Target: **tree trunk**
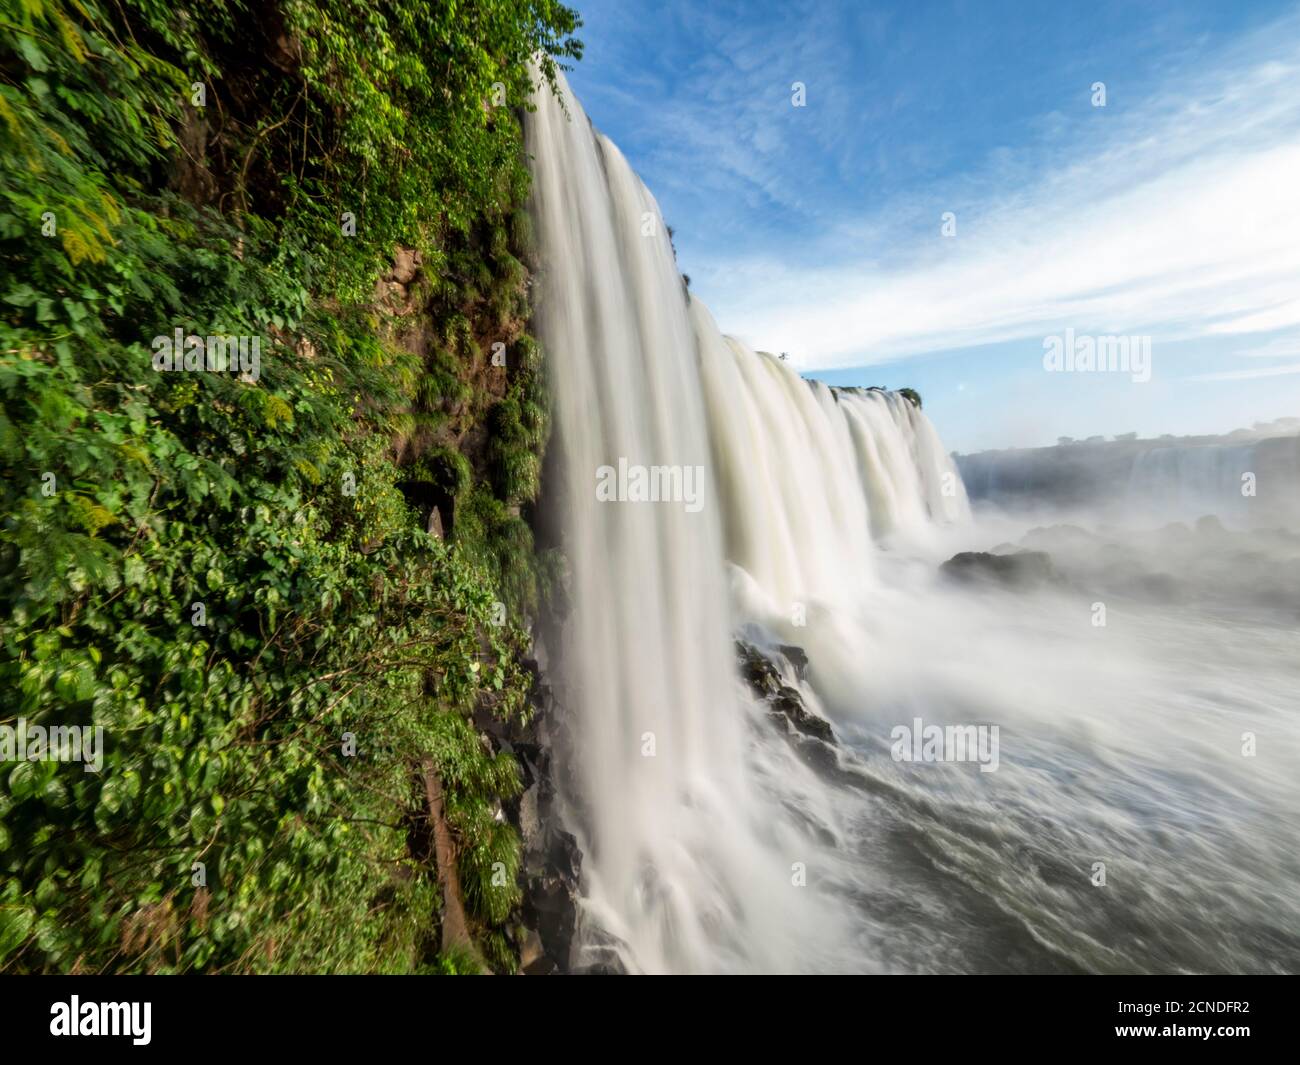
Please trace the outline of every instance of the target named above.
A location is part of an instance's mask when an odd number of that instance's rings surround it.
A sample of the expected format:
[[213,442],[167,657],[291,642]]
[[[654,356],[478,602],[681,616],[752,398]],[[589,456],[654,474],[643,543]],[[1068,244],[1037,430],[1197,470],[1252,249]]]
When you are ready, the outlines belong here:
[[469,952],[482,969],[486,969],[470,936],[456,864],[454,839],[445,815],[442,785],[431,759],[424,759],[423,770],[430,826],[433,836],[437,876],[442,896],[441,949],[444,953],[452,946]]

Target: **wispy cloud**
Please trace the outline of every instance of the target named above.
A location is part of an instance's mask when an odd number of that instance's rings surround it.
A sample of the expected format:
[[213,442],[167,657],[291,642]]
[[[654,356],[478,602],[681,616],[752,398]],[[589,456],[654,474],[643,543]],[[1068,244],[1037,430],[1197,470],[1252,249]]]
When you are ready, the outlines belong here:
[[[918,386],[951,445],[964,449],[1136,430],[1147,434],[1217,431],[1298,412],[1300,351],[1287,346],[1300,332],[1300,57],[1300,3],[1284,0],[1230,6],[1209,0],[1152,0],[1148,3],[970,5],[969,1],[851,0],[602,0],[586,7],[588,54],[570,80],[596,125],[619,145],[657,198],[675,232],[680,264],[722,328],[762,350],[789,351],[799,367],[840,382]],[[1041,373],[1041,339],[1072,325],[1079,332],[1152,335],[1154,381],[1138,386],[1114,374],[1089,378]],[[1107,83],[1108,107],[1093,109],[1088,98],[1093,80]],[[808,107],[791,107],[790,84],[806,82]],[[944,211],[957,214],[957,236],[939,235]]]
[[1300,373],[1300,363],[1294,363],[1268,367],[1208,373],[1190,376],[1189,380],[1202,381],[1219,381],[1256,379],[1296,374]]
[[[909,222],[902,228],[879,211],[846,221],[823,241],[842,248],[845,230],[872,234],[875,254],[820,267],[803,265],[817,248],[786,256],[773,252],[710,259],[706,287],[719,323],[763,349],[790,351],[798,364],[809,369],[858,366],[929,352],[1043,335],[1068,324],[1107,332],[1150,333],[1160,342],[1216,334],[1260,333],[1300,325],[1300,210],[1295,199],[1300,177],[1300,21],[1294,16],[1225,54],[1216,69],[1172,70],[1171,82],[1141,105],[1092,112],[1084,94],[1076,116],[1044,115],[1041,141],[991,155],[982,168],[938,188],[912,192],[904,204],[883,206]],[[957,213],[957,236],[940,237],[940,210]],[[912,228],[919,201],[932,213],[927,231]],[[1229,371],[1213,379],[1273,375],[1287,370]]]
[[1245,350],[1238,350],[1231,352],[1235,357],[1244,358],[1267,358],[1300,357],[1300,334],[1297,335],[1278,337],[1258,347]]
[[[810,175],[898,166],[898,159],[888,151],[857,151],[851,141],[875,119],[897,107],[906,90],[898,87],[890,97],[844,91],[843,77],[860,64],[864,48],[883,46],[890,14],[812,0],[786,0],[757,13],[751,0],[712,0],[710,4],[663,2],[649,15],[642,0],[610,0],[588,15],[601,41],[570,79],[597,125],[613,136],[666,209],[667,221],[679,227],[679,243],[693,243],[696,249],[727,247],[758,250],[772,232],[824,232],[835,222],[830,204]],[[810,106],[792,108],[792,84],[803,82]],[[647,38],[655,41],[651,57],[646,54]]]

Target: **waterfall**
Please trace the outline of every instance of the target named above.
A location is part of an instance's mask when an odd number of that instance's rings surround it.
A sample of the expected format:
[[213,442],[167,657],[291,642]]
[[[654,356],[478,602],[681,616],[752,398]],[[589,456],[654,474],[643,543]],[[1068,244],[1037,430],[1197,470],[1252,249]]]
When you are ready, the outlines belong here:
[[723,337],[699,300],[690,304],[716,461],[729,559],[781,602],[806,597],[858,601],[868,585],[876,546],[914,547],[925,543],[937,523],[952,523],[970,516],[964,487],[929,420],[902,395],[878,390],[834,390],[819,382],[804,380],[771,355],[756,354],[732,338]]
[[[865,596],[881,552],[922,552],[936,522],[960,521],[968,512],[962,484],[926,416],[899,394],[835,389],[803,380],[782,362],[723,337],[704,308],[686,293],[657,204],[612,142],[596,132],[561,78],[559,99],[543,89],[524,124],[533,170],[532,204],[542,262],[535,326],[547,356],[554,406],[557,483],[547,483],[546,498],[556,501],[572,581],[556,682],[570,737],[559,752],[569,823],[583,848],[584,942],[615,951],[625,966],[640,971],[783,971],[869,968],[856,937],[863,932],[850,902],[859,875],[840,847],[848,837],[847,815],[822,779],[796,757],[738,680],[733,632],[746,622],[800,644],[800,616]],[[700,506],[683,499],[642,502],[597,496],[601,475],[627,468],[676,472],[662,484],[690,484],[689,472],[702,471]],[[840,657],[863,653],[844,639]]]
[[[1296,457],[1294,436],[1234,434],[1169,441],[1119,439],[1075,442],[1050,447],[982,452],[958,457],[959,470],[973,501],[1017,512],[1038,511],[1043,521],[1095,514],[1109,521],[1143,525],[1190,522],[1209,514],[1232,526],[1293,524],[1295,486],[1300,479],[1300,463]],[[1262,474],[1267,487],[1258,494],[1253,491]]]
[[1134,510],[1144,510],[1174,520],[1190,520],[1210,513],[1230,522],[1242,519],[1247,513],[1247,499],[1242,492],[1242,475],[1255,469],[1255,444],[1240,445],[1190,445],[1151,448],[1135,455],[1127,487],[1127,501]]

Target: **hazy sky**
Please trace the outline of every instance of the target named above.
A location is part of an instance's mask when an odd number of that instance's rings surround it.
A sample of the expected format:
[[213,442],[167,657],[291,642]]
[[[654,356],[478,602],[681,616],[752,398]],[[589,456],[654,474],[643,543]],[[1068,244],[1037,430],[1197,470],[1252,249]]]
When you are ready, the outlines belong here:
[[[962,450],[1116,433],[1217,432],[1300,412],[1300,4],[1267,2],[1023,3],[722,2],[718,0],[578,0],[588,54],[569,79],[595,124],[618,144],[675,226],[680,265],[723,329],[762,350],[787,351],[802,372],[833,382],[917,387],[949,447]],[[1049,373],[1043,368],[1044,340],[1070,328],[1078,336],[1114,334],[1151,337],[1151,380],[1140,384],[1124,373]],[[792,106],[795,82],[804,84],[806,107]],[[944,212],[955,215],[955,234],[943,235]],[[1105,83],[1105,107],[1094,106],[1096,82]]]

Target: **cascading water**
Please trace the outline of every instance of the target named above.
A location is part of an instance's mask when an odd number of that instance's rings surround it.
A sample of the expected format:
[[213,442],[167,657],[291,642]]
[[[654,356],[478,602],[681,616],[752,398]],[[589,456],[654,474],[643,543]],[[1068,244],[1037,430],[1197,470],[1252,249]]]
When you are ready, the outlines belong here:
[[[563,658],[575,740],[569,759],[583,837],[586,907],[591,923],[620,941],[624,964],[650,971],[732,968],[783,969],[865,964],[849,951],[841,902],[822,887],[798,893],[791,867],[810,856],[810,815],[832,836],[833,811],[816,811],[818,782],[797,761],[783,767],[785,779],[760,781],[748,749],[753,728],[768,729],[738,690],[724,558],[724,511],[736,560],[775,601],[829,597],[846,575],[869,572],[872,531],[883,538],[916,532],[930,517],[960,515],[965,497],[928,421],[897,395],[834,395],[721,336],[703,308],[687,297],[656,203],[613,144],[595,132],[563,83],[563,102],[544,92],[525,126],[534,170],[533,205],[545,273],[536,322],[552,374],[560,473],[565,549],[573,567],[572,611]],[[596,493],[598,470],[624,463],[644,467],[703,468],[705,504],[601,502]]]
[[1242,494],[1242,476],[1256,469],[1254,444],[1240,445],[1197,445],[1151,448],[1135,456],[1128,482],[1126,502],[1132,507],[1174,520],[1188,520],[1210,513],[1230,523],[1247,514],[1247,497]]
[[[901,395],[873,390],[832,390],[819,382],[804,381],[771,356],[755,354],[733,339],[721,336],[705,308],[693,299],[691,310],[701,355],[703,387],[708,400],[724,513],[729,521],[728,557],[771,593],[790,600],[802,595],[833,596],[872,573],[873,542],[900,545],[924,543],[936,521],[949,522],[969,517],[964,488],[928,419]],[[848,560],[855,562],[851,573],[843,568]]]
[[1172,522],[1193,522],[1208,514],[1238,528],[1296,525],[1295,491],[1300,482],[1300,452],[1294,432],[1235,433],[1225,437],[1163,441],[1123,439],[1078,442],[1052,447],[990,451],[960,456],[956,462],[972,499],[981,510],[998,509],[1021,514],[1036,510],[1043,520],[1093,516],[1150,527]]
[[[542,257],[536,324],[550,369],[556,433],[545,495],[558,520],[572,573],[569,612],[552,678],[566,723],[555,749],[563,819],[582,847],[583,915],[576,966],[617,956],[632,971],[1284,971],[1300,965],[1300,865],[1283,811],[1300,810],[1294,766],[1300,755],[1293,703],[1300,669],[1272,602],[1246,604],[1230,623],[1142,596],[1150,566],[1170,556],[1163,545],[1129,558],[1127,545],[1095,537],[1095,573],[1111,583],[1109,624],[1095,625],[1097,592],[1066,582],[1020,594],[953,587],[935,564],[984,533],[969,517],[964,488],[926,416],[897,394],[825,388],[721,335],[705,309],[685,292],[656,203],[613,144],[596,133],[561,79],[559,100],[543,90],[524,125],[534,173],[532,208]],[[835,726],[836,746],[793,739],[738,678],[733,633],[766,651],[793,644],[807,651],[807,678],[783,661],[780,679]],[[1002,730],[1000,764],[908,763],[891,756],[891,730],[916,720]],[[626,470],[676,471],[678,493],[647,503],[623,482]],[[1300,546],[1283,533],[1242,553],[1243,564],[1293,566]],[[1257,759],[1240,755],[1244,735],[1268,737]],[[1206,528],[1206,545],[1220,559],[1226,533]],[[1073,526],[1061,533],[1071,546],[1090,536]],[[618,470],[618,492],[602,491],[602,477]],[[1111,870],[1105,891],[1094,880],[1099,862]],[[1258,583],[1272,596],[1279,583],[1267,571]]]

